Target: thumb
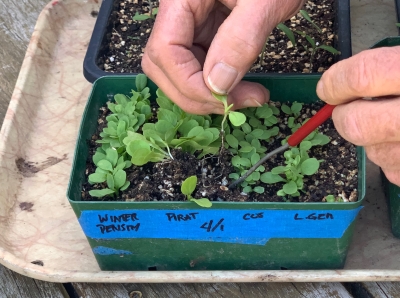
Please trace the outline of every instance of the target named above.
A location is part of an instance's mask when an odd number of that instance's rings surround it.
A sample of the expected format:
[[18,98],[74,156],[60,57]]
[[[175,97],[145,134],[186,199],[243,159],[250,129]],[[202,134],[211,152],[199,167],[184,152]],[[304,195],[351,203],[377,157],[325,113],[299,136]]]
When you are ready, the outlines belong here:
[[381,97],[391,95],[400,95],[400,46],[394,47],[381,48],[364,51],[356,55],[333,65],[323,74],[317,86],[317,93],[319,98],[332,105],[336,105],[348,102],[363,97]]
[[[227,94],[236,86],[246,73],[259,55],[268,35],[278,23],[294,14],[300,7],[303,1],[284,1],[280,0],[260,1],[237,0],[232,10],[230,14],[221,25],[209,48],[203,69],[204,80],[210,89],[219,94]],[[221,1],[226,3],[233,1]]]

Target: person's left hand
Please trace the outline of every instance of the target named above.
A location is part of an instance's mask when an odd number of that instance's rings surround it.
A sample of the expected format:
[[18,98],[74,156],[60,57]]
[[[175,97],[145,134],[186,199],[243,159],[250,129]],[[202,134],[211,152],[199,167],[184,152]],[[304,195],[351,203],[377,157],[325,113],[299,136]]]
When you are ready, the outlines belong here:
[[[362,52],[352,57],[337,63],[329,68],[323,75],[317,86],[317,93],[320,98],[330,104],[338,105],[333,112],[333,120],[336,128],[342,137],[354,144],[365,147],[366,153],[370,160],[381,167],[389,181],[400,186],[400,46],[395,47],[379,48]],[[372,101],[361,99],[366,97],[381,97]]]

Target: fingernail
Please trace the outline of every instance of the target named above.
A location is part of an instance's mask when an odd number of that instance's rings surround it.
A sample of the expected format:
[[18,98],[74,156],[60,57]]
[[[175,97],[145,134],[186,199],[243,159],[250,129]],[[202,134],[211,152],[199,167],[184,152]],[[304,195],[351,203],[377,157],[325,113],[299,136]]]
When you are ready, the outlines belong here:
[[261,103],[254,99],[248,99],[243,102],[243,107],[261,107],[262,105]]
[[324,99],[325,98],[324,89],[322,81],[323,80],[319,80],[318,84],[317,85],[316,91],[318,96],[320,99]]
[[230,66],[222,62],[218,62],[212,69],[208,77],[208,81],[210,86],[214,92],[221,94],[227,94],[230,90],[238,75],[237,70]]

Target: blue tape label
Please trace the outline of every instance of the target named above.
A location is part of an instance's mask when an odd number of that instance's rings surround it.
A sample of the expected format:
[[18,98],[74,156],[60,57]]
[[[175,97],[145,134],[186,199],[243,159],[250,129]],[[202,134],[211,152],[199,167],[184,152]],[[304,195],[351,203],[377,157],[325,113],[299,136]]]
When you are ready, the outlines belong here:
[[98,211],[82,211],[79,221],[87,237],[98,239],[149,238],[221,242],[260,245],[265,245],[270,238],[340,238],[356,217],[362,207],[351,210],[203,210],[120,210]]

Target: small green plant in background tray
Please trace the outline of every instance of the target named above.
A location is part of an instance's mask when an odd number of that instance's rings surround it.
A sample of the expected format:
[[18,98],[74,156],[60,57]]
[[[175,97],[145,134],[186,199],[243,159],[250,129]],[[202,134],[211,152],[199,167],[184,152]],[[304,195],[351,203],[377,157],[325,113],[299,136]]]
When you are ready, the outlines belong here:
[[[298,43],[296,42],[295,33],[305,38],[309,45],[301,44],[301,45],[307,52],[311,49],[310,66],[310,71],[312,71],[313,61],[317,50],[324,50],[336,55],[341,53],[333,47],[325,44],[319,45],[312,36],[309,35],[304,32],[298,30],[294,30],[294,31],[282,23],[281,23],[276,26],[280,30],[287,36],[294,47],[298,47]],[[313,21],[308,13],[304,10],[300,10],[299,12],[303,18],[309,22],[316,30],[318,32],[315,34],[321,34],[322,32],[321,28],[317,25]],[[261,53],[260,60],[261,64],[263,64],[266,46],[268,42],[268,38],[264,45]]]
[[153,21],[158,13],[158,6],[157,8],[153,8],[153,5],[152,0],[149,0],[149,14],[139,14],[137,11],[133,17],[133,20],[138,21],[143,21],[149,19],[153,19]]

